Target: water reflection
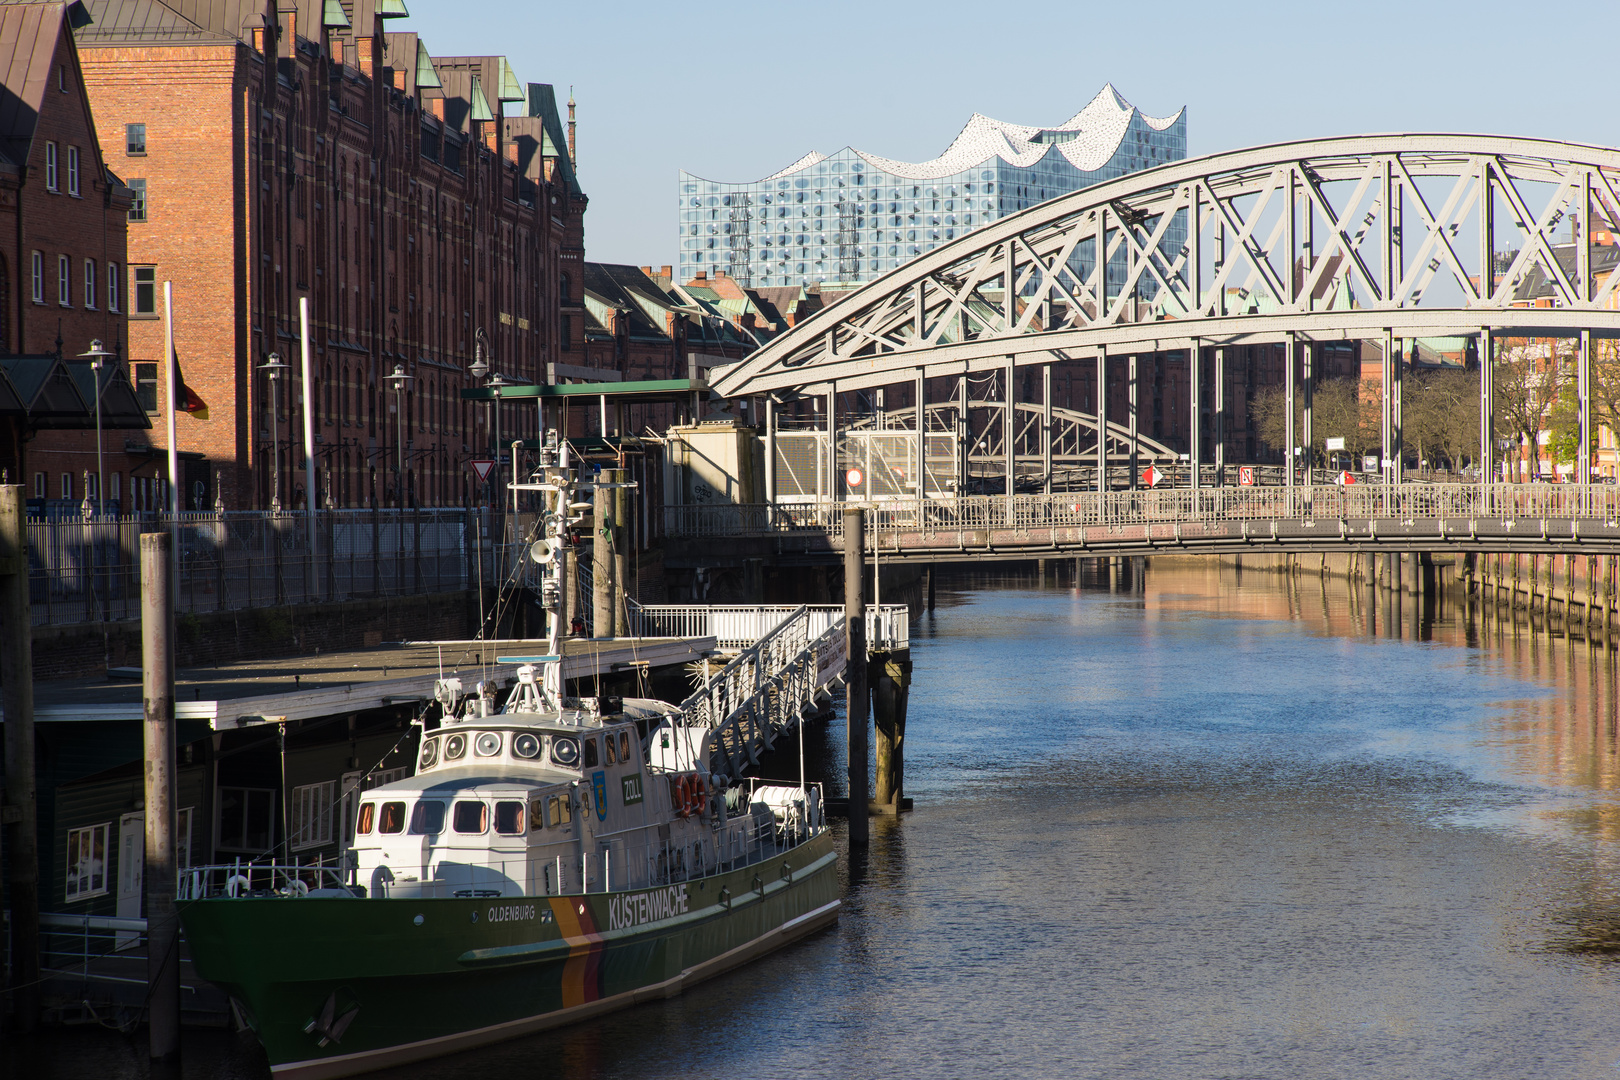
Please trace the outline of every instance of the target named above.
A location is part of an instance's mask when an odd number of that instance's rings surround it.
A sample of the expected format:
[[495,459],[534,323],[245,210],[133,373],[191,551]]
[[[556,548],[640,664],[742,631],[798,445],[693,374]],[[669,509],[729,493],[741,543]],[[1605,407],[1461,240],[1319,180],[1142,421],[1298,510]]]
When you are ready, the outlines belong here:
[[[916,619],[906,778],[918,810],[901,820],[874,819],[869,859],[844,865],[846,906],[840,926],[684,995],[552,1033],[392,1073],[407,1078],[914,1077],[1425,1077],[1614,1076],[1620,987],[1609,961],[1620,954],[1620,849],[1614,652],[1608,642],[1445,599],[1430,604],[1313,573],[1286,578],[1204,561],[1155,560],[1141,573],[1055,560],[1043,577],[974,570],[941,581],[937,610]],[[237,1041],[190,1040],[193,1075],[263,1077],[262,1060]],[[805,769],[841,794],[843,718],[807,731]],[[798,776],[796,745],[768,763],[775,776]]]

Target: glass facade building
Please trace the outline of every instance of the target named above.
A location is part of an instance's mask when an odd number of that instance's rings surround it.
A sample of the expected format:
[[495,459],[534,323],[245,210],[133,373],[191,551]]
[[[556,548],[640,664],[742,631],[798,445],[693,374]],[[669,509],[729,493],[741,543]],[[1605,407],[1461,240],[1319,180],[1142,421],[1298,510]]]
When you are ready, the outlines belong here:
[[[918,256],[1001,217],[1089,185],[1186,157],[1185,109],[1168,118],[1147,118],[1106,85],[1094,100],[1068,121],[1051,129],[1013,125],[975,115],[944,154],[928,163],[903,163],[846,148],[830,156],[812,152],[776,174],[752,183],[721,183],[679,173],[680,280],[724,272],[744,287],[821,285],[839,289],[870,281]],[[1165,247],[1174,249],[1185,238],[1165,236]]]

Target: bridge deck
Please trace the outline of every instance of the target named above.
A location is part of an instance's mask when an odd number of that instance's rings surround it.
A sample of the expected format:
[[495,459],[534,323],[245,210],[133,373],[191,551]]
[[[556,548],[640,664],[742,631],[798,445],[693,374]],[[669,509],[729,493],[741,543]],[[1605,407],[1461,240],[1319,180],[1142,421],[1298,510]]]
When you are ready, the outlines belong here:
[[[1410,483],[1359,487],[1172,489],[957,498],[873,504],[867,531],[868,551],[876,545],[884,559],[929,561],[1039,557],[1053,553],[1139,554],[1170,550],[1217,553],[1252,552],[1448,550],[1494,552],[1620,553],[1620,487],[1555,485],[1453,485]],[[784,560],[830,561],[842,553],[841,503],[800,506],[673,507],[665,524],[668,536],[693,541],[754,538]]]

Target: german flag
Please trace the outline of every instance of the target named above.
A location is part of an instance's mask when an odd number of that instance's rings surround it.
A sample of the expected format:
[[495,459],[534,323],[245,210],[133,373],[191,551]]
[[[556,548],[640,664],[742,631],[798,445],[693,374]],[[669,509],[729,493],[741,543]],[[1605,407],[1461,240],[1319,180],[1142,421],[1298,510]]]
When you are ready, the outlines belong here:
[[177,388],[176,403],[181,410],[200,420],[209,420],[208,404],[191,388],[185,383],[177,351],[171,356],[174,367],[174,384]]

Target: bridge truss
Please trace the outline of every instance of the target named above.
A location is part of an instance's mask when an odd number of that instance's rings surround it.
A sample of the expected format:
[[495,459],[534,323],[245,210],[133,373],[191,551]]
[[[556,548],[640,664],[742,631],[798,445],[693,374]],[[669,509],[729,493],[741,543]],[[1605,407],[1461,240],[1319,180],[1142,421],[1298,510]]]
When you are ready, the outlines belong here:
[[[1010,461],[1016,492],[1065,491],[1094,482],[1098,422],[1093,415],[1073,410],[1005,400],[975,398],[928,405],[921,410],[893,409],[859,418],[837,433],[836,453],[829,453],[830,437],[824,429],[776,430],[768,470],[768,486],[776,503],[801,503],[851,495],[884,500],[916,497],[920,491],[929,498],[992,492],[1002,485]],[[1105,428],[1104,452],[1116,486],[1130,477],[1139,465],[1173,466],[1179,457],[1171,447],[1112,421]],[[844,477],[852,467],[861,473],[861,482],[852,488]]]
[[[1542,140],[1466,135],[1373,135],[1272,145],[1169,164],[1054,199],[973,231],[852,292],[713,379],[713,389],[729,398],[764,397],[768,403],[826,395],[825,428],[836,443],[838,392],[909,383],[922,403],[930,380],[1003,370],[1010,387],[1017,367],[1046,366],[1042,419],[1051,424],[1050,363],[1095,358],[1098,412],[1108,416],[1109,364],[1128,357],[1129,424],[1136,422],[1136,357],[1183,350],[1188,360],[1191,477],[1197,486],[1205,422],[1214,423],[1217,476],[1223,467],[1226,349],[1243,344],[1281,344],[1286,350],[1287,444],[1304,448],[1306,478],[1313,436],[1312,387],[1317,350],[1328,342],[1373,341],[1381,349],[1381,454],[1388,482],[1401,481],[1401,353],[1412,338],[1446,336],[1475,338],[1480,374],[1480,462],[1495,459],[1496,409],[1492,373],[1493,337],[1576,337],[1581,445],[1591,445],[1591,339],[1620,335],[1620,263],[1595,268],[1594,238],[1620,231],[1620,151]],[[1095,440],[1097,487],[1107,489],[1108,440]],[[1010,446],[1003,472],[1006,496],[1016,494],[1019,472]],[[1214,364],[1214,409],[1203,402],[1206,361]]]

